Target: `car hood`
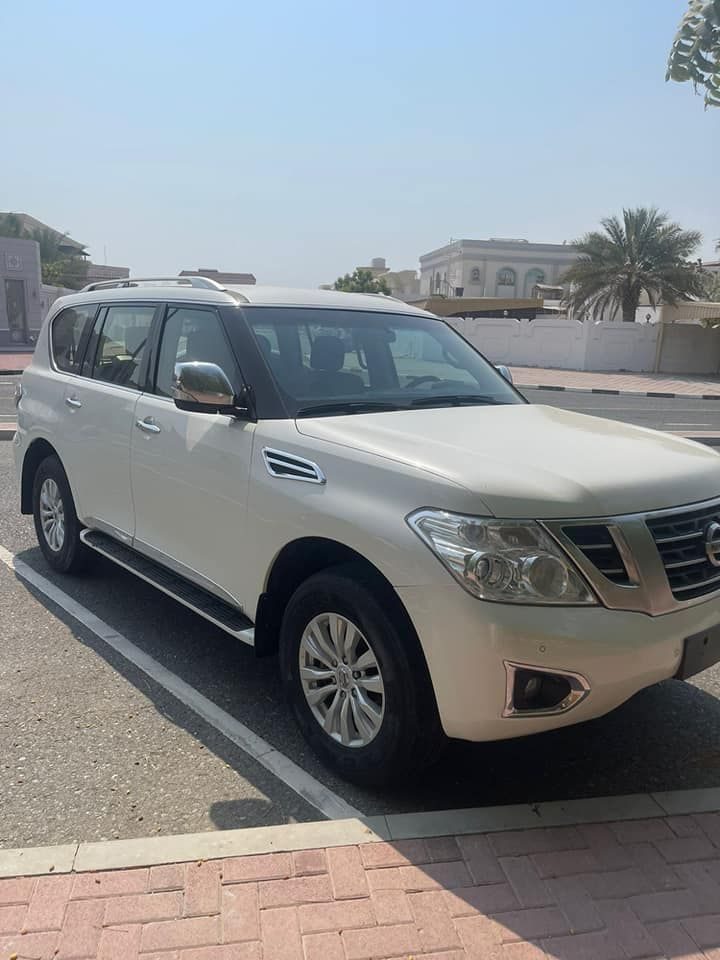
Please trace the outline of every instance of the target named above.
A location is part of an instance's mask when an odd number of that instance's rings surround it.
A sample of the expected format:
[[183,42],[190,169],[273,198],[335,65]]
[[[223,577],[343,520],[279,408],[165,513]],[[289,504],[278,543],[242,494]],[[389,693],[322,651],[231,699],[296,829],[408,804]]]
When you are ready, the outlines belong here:
[[[297,428],[302,434],[412,466],[443,477],[477,496],[477,513],[489,512],[499,517],[544,519],[611,516],[673,507],[720,496],[720,456],[711,449],[682,438],[644,428],[546,406],[522,405],[460,407],[399,411],[297,420]],[[429,503],[416,505],[455,508],[449,504]]]

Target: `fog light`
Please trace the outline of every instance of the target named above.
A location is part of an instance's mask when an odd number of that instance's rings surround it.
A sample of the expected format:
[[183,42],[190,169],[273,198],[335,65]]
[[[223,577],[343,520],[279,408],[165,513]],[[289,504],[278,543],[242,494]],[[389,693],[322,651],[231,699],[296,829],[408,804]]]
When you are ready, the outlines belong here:
[[563,676],[526,670],[518,670],[516,674],[513,692],[513,707],[518,711],[548,710],[559,707],[571,692],[570,682]]

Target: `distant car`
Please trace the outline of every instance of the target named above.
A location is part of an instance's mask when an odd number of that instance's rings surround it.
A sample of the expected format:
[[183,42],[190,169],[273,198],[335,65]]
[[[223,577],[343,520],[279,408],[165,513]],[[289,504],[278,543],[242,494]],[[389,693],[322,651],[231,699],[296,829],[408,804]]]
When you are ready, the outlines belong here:
[[715,452],[677,437],[529,403],[446,322],[390,297],[219,285],[202,277],[97,284],[55,303],[41,331],[34,357],[22,379],[15,446],[23,513],[33,513],[40,548],[55,571],[77,572],[94,551],[125,567],[263,655],[279,652],[282,678],[302,731],[323,760],[348,778],[369,783],[403,777],[435,758],[447,737],[489,741],[539,732],[600,716],[657,680],[691,675],[720,659],[720,459]]

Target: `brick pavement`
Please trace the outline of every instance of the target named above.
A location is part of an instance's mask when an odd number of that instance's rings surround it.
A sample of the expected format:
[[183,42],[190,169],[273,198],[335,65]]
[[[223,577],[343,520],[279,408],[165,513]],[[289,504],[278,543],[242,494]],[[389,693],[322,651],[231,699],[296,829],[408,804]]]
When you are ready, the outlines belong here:
[[0,374],[21,371],[25,369],[29,364],[32,358],[32,353],[27,353],[15,354],[0,352]]
[[576,389],[589,390],[596,389],[635,393],[668,393],[687,397],[720,396],[720,378],[661,374],[644,374],[579,371],[543,368],[512,366],[511,370],[515,384],[520,387],[525,386],[558,386],[567,389]]
[[411,960],[628,960],[644,958],[720,960],[720,812],[620,822],[377,843],[110,871],[0,880],[0,960],[90,960]]

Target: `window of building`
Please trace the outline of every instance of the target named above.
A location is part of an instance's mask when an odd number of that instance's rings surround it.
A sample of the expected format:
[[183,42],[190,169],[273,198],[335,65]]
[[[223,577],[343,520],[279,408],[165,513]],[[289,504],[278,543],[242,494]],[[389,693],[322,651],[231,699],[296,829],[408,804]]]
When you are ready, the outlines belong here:
[[[95,357],[92,372],[93,378],[118,385],[140,389],[140,371],[148,340],[155,309],[152,305],[119,305],[107,307],[103,321],[103,311],[99,315],[93,339]],[[102,329],[98,334],[99,326],[102,322]]]
[[481,273],[479,267],[473,267],[471,271],[471,282],[475,283],[479,283],[481,279]]
[[497,271],[497,286],[514,286],[516,282],[516,277],[515,272],[512,268],[506,267]]
[[84,305],[65,309],[52,322],[51,339],[53,357],[56,365],[59,370],[70,373],[79,373],[83,347],[97,308],[97,305]]
[[175,365],[182,362],[200,361],[213,363],[220,367],[234,384],[237,380],[236,364],[217,314],[214,310],[171,306],[168,311],[162,335],[158,361],[155,392],[162,396],[171,396]]
[[435,272],[435,280],[434,289],[436,293],[440,292],[441,284],[441,277],[439,272]]
[[529,297],[533,295],[533,288],[538,284],[545,284],[545,272],[539,268],[532,268],[526,273],[525,284],[525,296]]

